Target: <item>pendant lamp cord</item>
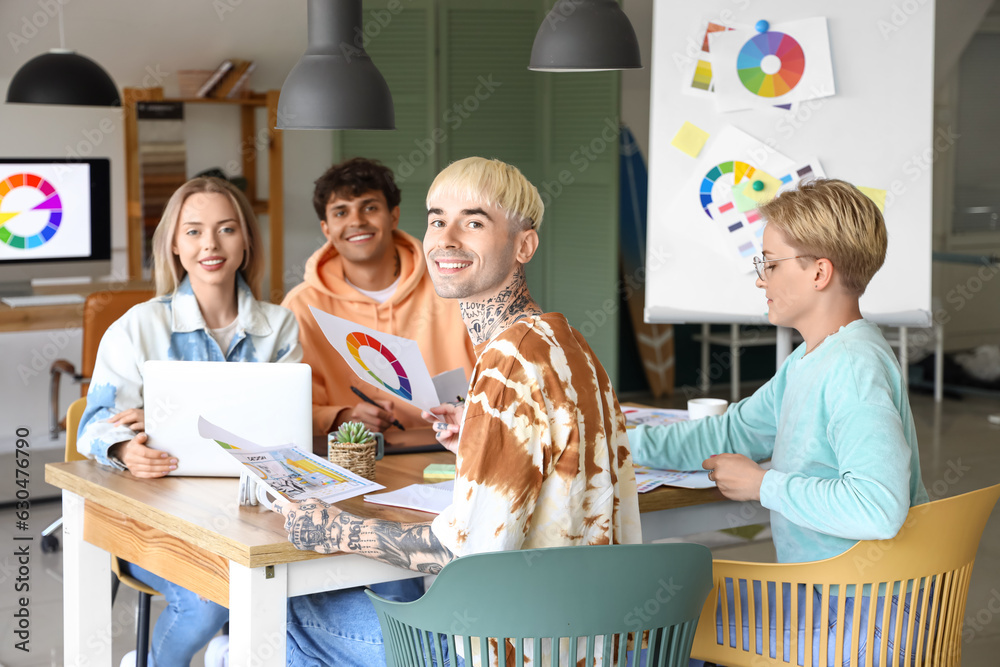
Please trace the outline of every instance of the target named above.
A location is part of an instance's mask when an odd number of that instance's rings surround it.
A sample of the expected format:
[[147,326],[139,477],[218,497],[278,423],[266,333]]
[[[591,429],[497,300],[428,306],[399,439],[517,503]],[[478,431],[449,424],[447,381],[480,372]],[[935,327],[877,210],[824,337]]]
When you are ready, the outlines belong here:
[[58,2],[58,24],[59,28],[60,48],[61,49],[65,50],[64,28],[63,21],[63,15],[62,4]]

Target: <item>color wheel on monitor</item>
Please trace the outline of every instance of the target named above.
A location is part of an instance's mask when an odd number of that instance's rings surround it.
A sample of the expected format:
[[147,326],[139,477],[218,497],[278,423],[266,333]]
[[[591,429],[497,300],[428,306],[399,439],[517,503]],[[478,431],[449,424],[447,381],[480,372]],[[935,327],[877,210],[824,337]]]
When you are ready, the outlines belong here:
[[[62,219],[62,205],[59,195],[54,187],[42,177],[28,173],[12,174],[0,182],[0,242],[14,248],[25,249],[37,248],[50,240],[56,234]],[[18,196],[8,199],[8,209],[4,211],[3,200],[16,190],[23,188],[34,190],[37,194],[18,192]],[[7,226],[14,220],[20,232],[25,229],[38,230],[33,234],[15,233]],[[25,198],[38,202],[31,206],[24,206]],[[15,199],[19,202],[11,207],[10,202]]]
[[785,33],[770,31],[755,36],[746,42],[738,54],[737,63],[738,76],[747,90],[761,97],[778,97],[791,91],[799,82],[804,72],[805,58],[800,44],[793,38]]
[[[356,362],[387,390],[408,401],[412,399],[411,386],[407,375],[402,365],[388,348],[384,346],[375,338],[360,332],[352,332],[346,338],[348,349]],[[360,348],[369,347],[382,355],[396,373],[398,382],[398,389],[387,383],[366,365],[360,355]]]

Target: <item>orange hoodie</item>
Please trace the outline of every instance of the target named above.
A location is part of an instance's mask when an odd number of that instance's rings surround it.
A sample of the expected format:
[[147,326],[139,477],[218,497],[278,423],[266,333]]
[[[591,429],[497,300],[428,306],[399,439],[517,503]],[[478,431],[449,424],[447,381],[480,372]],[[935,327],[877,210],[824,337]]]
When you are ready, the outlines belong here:
[[313,435],[323,435],[329,432],[341,412],[352,408],[361,400],[350,390],[353,383],[375,400],[392,400],[396,418],[406,427],[405,433],[391,426],[385,434],[387,442],[398,443],[429,444],[435,441],[430,425],[420,417],[420,410],[388,392],[361,381],[326,339],[309,310],[309,306],[380,331],[417,341],[431,376],[462,366],[468,379],[477,357],[461,315],[457,300],[446,300],[437,296],[428,273],[421,242],[409,235],[396,229],[393,233],[400,260],[400,282],[394,294],[381,305],[347,283],[344,277],[342,258],[329,242],[310,257],[305,266],[304,281],[289,292],[282,304],[293,312],[298,321],[304,361],[312,367]]

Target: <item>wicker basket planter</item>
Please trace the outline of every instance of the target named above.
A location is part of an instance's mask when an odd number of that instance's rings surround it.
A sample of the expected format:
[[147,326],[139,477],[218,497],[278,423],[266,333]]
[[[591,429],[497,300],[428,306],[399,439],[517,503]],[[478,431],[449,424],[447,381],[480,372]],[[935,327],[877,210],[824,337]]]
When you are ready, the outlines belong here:
[[375,469],[377,442],[374,438],[366,442],[360,443],[347,443],[336,441],[331,433],[328,443],[328,457],[329,461],[371,481],[375,481]]
[[375,461],[382,458],[384,447],[384,441],[381,433],[371,433],[360,422],[349,422],[341,426],[339,430],[328,435],[328,457],[329,461],[371,481],[375,481]]

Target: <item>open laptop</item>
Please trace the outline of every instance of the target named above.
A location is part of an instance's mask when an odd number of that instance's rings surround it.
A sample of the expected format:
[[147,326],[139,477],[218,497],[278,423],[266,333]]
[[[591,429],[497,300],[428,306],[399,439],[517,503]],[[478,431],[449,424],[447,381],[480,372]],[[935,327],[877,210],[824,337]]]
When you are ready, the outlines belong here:
[[224,429],[265,447],[293,444],[307,451],[312,451],[311,369],[307,364],[173,361],[146,361],[143,370],[145,426],[150,447],[170,453],[178,459],[178,467],[170,475],[238,477],[242,466],[217,444],[199,435],[197,424],[199,415]]

